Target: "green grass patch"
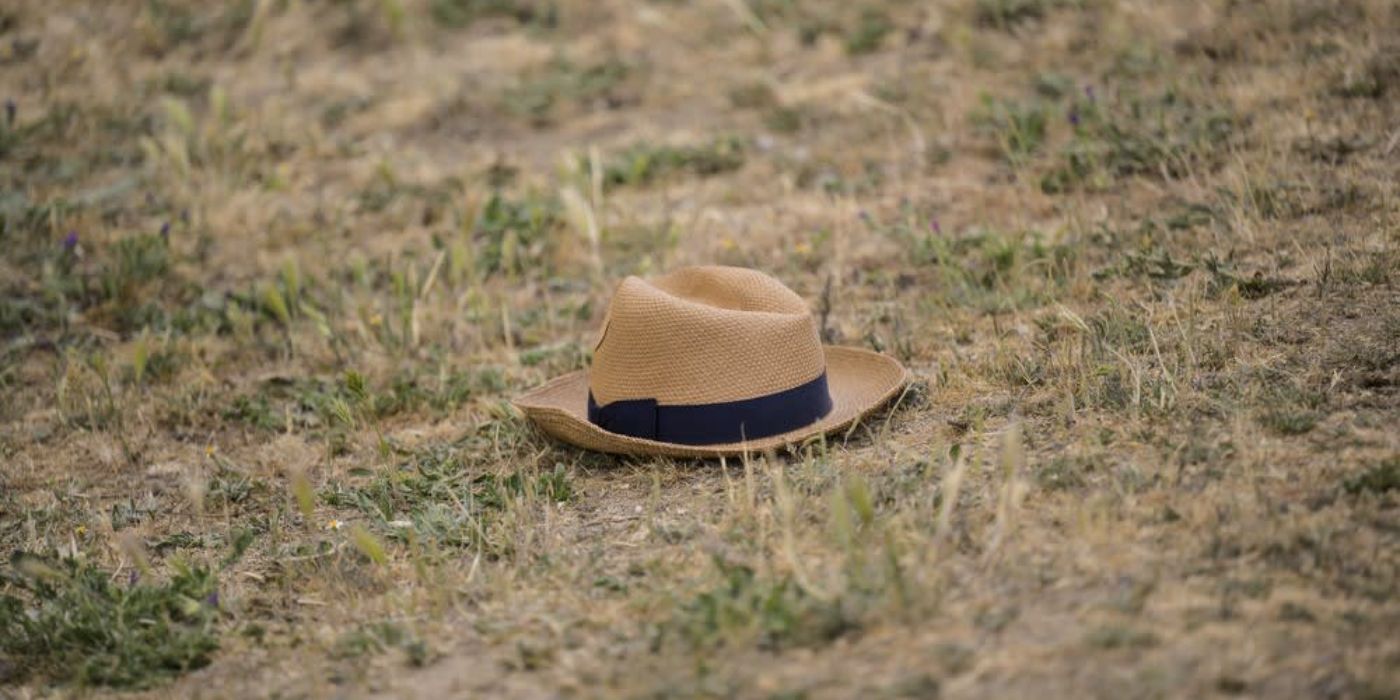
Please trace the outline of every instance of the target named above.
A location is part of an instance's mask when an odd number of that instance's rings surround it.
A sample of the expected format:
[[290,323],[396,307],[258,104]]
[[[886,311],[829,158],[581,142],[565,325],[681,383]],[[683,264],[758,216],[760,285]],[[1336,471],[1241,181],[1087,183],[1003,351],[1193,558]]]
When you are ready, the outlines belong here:
[[1127,252],[1117,265],[1101,269],[1095,272],[1095,279],[1102,279],[1115,275],[1133,279],[1145,278],[1160,281],[1173,281],[1183,278],[1196,269],[1196,263],[1189,261],[1177,260],[1165,247]]
[[565,104],[583,105],[600,102],[607,106],[616,105],[621,99],[619,89],[633,71],[628,65],[616,57],[611,57],[599,62],[581,65],[559,55],[541,68],[530,73],[504,93],[502,104],[506,111],[518,117],[527,119],[536,126],[547,126],[553,122],[561,106]]
[[153,31],[145,34],[147,51],[158,54],[173,50],[183,45],[213,40],[221,50],[230,48],[251,20],[256,0],[236,0],[218,3],[191,3],[168,0],[147,0],[142,18]]
[[1247,276],[1239,274],[1228,260],[1223,260],[1213,254],[1209,254],[1202,260],[1202,266],[1210,275],[1209,293],[1217,296],[1232,288],[1236,290],[1243,299],[1258,300],[1292,286],[1288,280],[1267,276],[1257,270],[1253,275]]
[[844,36],[844,45],[847,53],[853,56],[875,52],[879,49],[888,35],[894,31],[895,26],[887,13],[879,8],[873,7],[866,7],[861,10],[859,17]]
[[1400,489],[1400,455],[1388,459],[1367,469],[1361,473],[1347,479],[1343,483],[1343,490],[1352,495],[1364,493],[1384,494]]
[[824,645],[855,629],[858,625],[839,602],[825,602],[808,595],[788,576],[771,579],[761,577],[749,566],[725,562],[716,557],[714,563],[720,576],[719,583],[682,604],[674,616],[662,629],[661,640],[674,636],[692,648],[703,649],[749,644],[771,651]]
[[1126,626],[1118,625],[1105,625],[1090,632],[1086,637],[1085,642],[1091,646],[1106,650],[1125,649],[1142,649],[1154,647],[1160,644],[1160,638],[1152,632],[1134,629]]
[[1262,407],[1257,419],[1261,426],[1277,435],[1288,436],[1302,435],[1311,431],[1325,415],[1326,399],[1325,394],[1297,388],[1289,384],[1281,383],[1280,379],[1266,375],[1258,379],[1271,384],[1261,397]]
[[983,94],[981,106],[972,116],[973,123],[979,126],[983,132],[995,135],[1005,158],[1014,165],[1022,164],[1032,155],[1039,151],[1046,139],[1050,117],[1048,106],[1039,100],[1021,101],[999,99]]
[[108,242],[96,241],[81,231],[67,227],[67,222],[93,206],[64,198],[31,204],[21,195],[0,198],[0,247],[5,247],[21,274],[0,282],[0,335],[51,334],[60,344],[75,340],[67,336],[72,318],[80,317],[87,322],[127,336],[144,330],[185,332],[224,330],[230,325],[225,314],[228,301],[222,294],[203,290],[175,270],[178,261],[169,238],[184,233],[183,227],[163,224],[158,231],[128,233]]
[[85,562],[72,559],[54,560],[16,553],[0,584],[0,655],[22,672],[58,682],[132,689],[149,688],[181,673],[207,665],[217,647],[217,577],[211,569],[177,563],[169,579],[151,582],[133,574],[130,579],[114,580],[113,575]]
[[378,655],[394,649],[402,650],[410,666],[421,667],[427,664],[431,655],[427,644],[398,622],[386,620],[358,625],[338,639],[331,653],[333,658],[342,659],[358,659],[362,657]]
[[363,420],[375,420],[427,408],[441,415],[475,398],[499,395],[508,387],[501,370],[495,367],[475,367],[443,371],[437,376],[400,371],[372,387],[364,377],[352,371],[338,378],[275,378],[265,381],[256,392],[235,396],[223,410],[222,417],[261,430],[276,432],[290,428],[306,430],[352,426]]
[[612,158],[604,165],[603,175],[604,183],[609,187],[649,185],[668,176],[681,173],[702,177],[707,177],[733,171],[742,167],[745,161],[744,143],[740,138],[730,136],[717,139],[707,144],[694,146],[656,146],[641,144],[632,147]]
[[951,306],[972,308],[993,313],[1019,308],[1034,308],[1050,302],[1069,281],[1078,260],[1074,243],[1049,243],[1039,231],[1005,231],[987,228],[975,228],[956,233],[944,231],[936,221],[928,219],[907,207],[894,220],[882,221],[863,216],[869,226],[902,244],[910,261],[917,265],[936,270],[938,282],[944,287],[938,301]]
[[1322,416],[1317,411],[1285,409],[1266,410],[1259,418],[1260,425],[1277,434],[1286,436],[1299,435],[1309,432],[1315,427]]
[[561,205],[556,198],[537,193],[515,198],[496,192],[488,199],[473,226],[473,238],[476,243],[476,260],[478,268],[486,273],[524,274],[529,271],[543,269],[553,243],[551,234],[562,226]]
[[979,25],[1006,30],[1024,22],[1044,18],[1054,6],[1061,4],[1062,0],[976,0],[974,7],[974,18]]
[[1036,468],[1034,474],[1037,484],[1047,491],[1076,491],[1087,484],[1086,473],[1094,471],[1098,465],[1092,460],[1061,455],[1053,458]]
[[455,29],[465,28],[478,21],[489,19],[510,19],[520,23],[545,27],[554,27],[558,20],[558,8],[553,2],[535,2],[516,0],[430,0],[429,13],[434,22],[444,27]]
[[493,531],[493,518],[513,503],[530,500],[553,503],[568,502],[573,496],[573,485],[562,463],[547,471],[521,470],[505,473],[483,473],[474,445],[485,447],[484,436],[455,445],[439,446],[418,451],[397,468],[380,472],[361,484],[332,483],[321,495],[328,505],[354,508],[368,517],[392,540],[425,542],[438,547],[478,547],[494,555],[509,551],[509,544],[498,539]]
[[447,177],[432,183],[402,182],[388,165],[381,165],[365,188],[359,193],[358,201],[362,210],[373,213],[386,211],[397,202],[417,201],[424,207],[420,218],[427,223],[435,222],[439,213],[447,208],[450,202],[459,195],[463,188],[461,178]]
[[1201,168],[1209,168],[1220,162],[1224,145],[1240,128],[1239,120],[1227,110],[1217,106],[1202,104],[1173,89],[1154,95],[1144,95],[1128,92],[1112,97],[1101,97],[1087,88],[1085,93],[1063,105],[1072,134],[1070,141],[1059,150],[1058,161],[1041,178],[1043,192],[1054,194],[1077,188],[1105,189],[1118,177],[1141,176],[1171,179],[1183,177]]

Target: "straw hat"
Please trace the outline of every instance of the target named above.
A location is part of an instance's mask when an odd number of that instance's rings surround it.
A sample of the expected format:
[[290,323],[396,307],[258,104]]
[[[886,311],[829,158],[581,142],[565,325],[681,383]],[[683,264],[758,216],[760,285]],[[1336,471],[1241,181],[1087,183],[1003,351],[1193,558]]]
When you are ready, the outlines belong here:
[[892,399],[908,380],[906,370],[894,359],[864,349],[822,346],[814,320],[803,300],[780,282],[760,272],[736,267],[688,267],[652,280],[628,277],[617,287],[589,368],[558,377],[518,397],[514,403],[549,435],[581,447],[611,453],[714,457],[789,445],[848,426]]

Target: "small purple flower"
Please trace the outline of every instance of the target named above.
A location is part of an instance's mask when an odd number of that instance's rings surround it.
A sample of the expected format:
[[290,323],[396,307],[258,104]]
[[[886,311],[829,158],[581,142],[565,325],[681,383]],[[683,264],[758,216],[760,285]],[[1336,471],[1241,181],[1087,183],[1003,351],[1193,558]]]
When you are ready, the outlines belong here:
[[1085,85],[1084,90],[1085,97],[1091,102],[1097,101],[1096,100],[1095,90],[1093,85]]
[[930,221],[930,228],[933,234],[940,236],[942,235],[941,225],[940,224],[939,219],[935,218]]
[[7,126],[13,126],[16,120],[17,112],[17,104],[12,98],[8,98],[5,100],[4,107]]
[[171,225],[169,221],[163,223],[160,229],[159,234],[163,240],[168,242]]
[[129,576],[128,587],[135,587],[140,580],[139,571],[133,568],[130,572]]
[[220,604],[220,598],[217,591],[212,591],[205,599],[206,604],[214,608],[218,608]]
[[63,246],[64,250],[69,251],[75,250],[79,242],[78,232],[70,230],[63,240]]
[[1081,120],[1077,107],[1071,107],[1068,112],[1067,118],[1071,125],[1078,127]]
[[866,210],[862,210],[858,213],[858,217],[863,223],[870,224],[872,220],[870,215]]

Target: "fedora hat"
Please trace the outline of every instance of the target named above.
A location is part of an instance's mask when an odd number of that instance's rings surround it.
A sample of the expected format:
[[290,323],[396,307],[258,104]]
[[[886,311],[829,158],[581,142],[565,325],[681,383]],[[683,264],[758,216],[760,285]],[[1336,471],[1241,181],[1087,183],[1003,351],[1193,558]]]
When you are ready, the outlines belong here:
[[549,435],[582,448],[612,453],[698,457],[716,457],[791,445],[848,426],[892,399],[908,380],[906,370],[891,357],[858,348],[822,346],[814,320],[804,301],[780,282],[760,272],[733,266],[686,267],[650,280],[628,276],[615,290],[589,368],[558,377],[518,397],[513,403]]

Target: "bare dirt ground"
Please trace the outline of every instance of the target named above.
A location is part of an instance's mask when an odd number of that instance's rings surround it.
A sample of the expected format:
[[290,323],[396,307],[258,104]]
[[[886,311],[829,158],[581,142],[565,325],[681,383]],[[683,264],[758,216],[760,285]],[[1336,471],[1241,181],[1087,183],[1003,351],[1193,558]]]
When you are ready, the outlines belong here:
[[[937,3],[770,0],[172,0],[79,2],[15,0],[0,15],[0,553],[0,695],[19,698],[136,692],[155,697],[1396,697],[1400,690],[1400,75],[1400,6],[1380,0],[951,0]],[[782,453],[720,463],[598,456],[549,441],[521,419],[508,398],[552,376],[586,365],[595,327],[617,280],[703,262],[759,267],[809,299],[830,342],[876,348],[902,359],[917,380],[897,406],[849,433]]]

